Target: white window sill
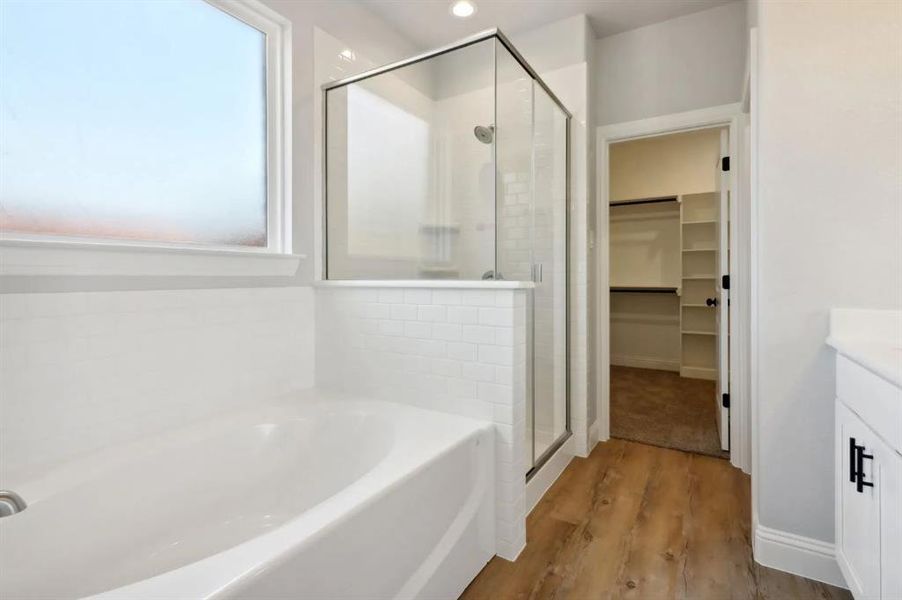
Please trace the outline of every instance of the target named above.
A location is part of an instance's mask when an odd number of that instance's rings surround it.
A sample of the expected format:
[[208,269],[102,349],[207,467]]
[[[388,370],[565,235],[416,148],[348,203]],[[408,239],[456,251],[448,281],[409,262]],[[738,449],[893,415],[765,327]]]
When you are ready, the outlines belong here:
[[320,280],[313,283],[314,287],[371,288],[420,288],[443,289],[531,289],[536,286],[533,281],[482,280]]
[[291,276],[295,274],[304,255],[252,251],[119,245],[100,243],[72,243],[68,242],[1,240],[0,245],[0,276],[258,276]]

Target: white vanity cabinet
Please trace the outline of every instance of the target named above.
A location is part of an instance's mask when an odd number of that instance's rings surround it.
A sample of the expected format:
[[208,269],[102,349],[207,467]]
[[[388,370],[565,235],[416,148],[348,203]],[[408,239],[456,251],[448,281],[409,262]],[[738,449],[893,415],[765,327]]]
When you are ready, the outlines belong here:
[[855,598],[894,599],[902,598],[902,499],[902,456],[887,445],[854,413],[839,400],[836,404],[836,554],[840,567]]
[[831,336],[828,343],[836,349],[835,460],[835,524],[836,560],[855,599],[902,600],[902,349],[898,338],[902,332],[902,316],[890,311],[834,311],[831,315]]

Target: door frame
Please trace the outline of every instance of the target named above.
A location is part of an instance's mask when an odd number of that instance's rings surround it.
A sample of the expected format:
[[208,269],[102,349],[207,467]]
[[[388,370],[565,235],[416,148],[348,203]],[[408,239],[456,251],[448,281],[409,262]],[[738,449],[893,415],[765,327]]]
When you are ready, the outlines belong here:
[[714,283],[715,297],[718,304],[715,308],[716,352],[717,369],[715,402],[718,437],[722,450],[730,450],[732,437],[729,427],[732,408],[724,405],[723,399],[728,398],[731,387],[729,376],[731,370],[729,341],[731,337],[728,328],[731,316],[730,285],[724,286],[724,282],[720,275],[731,273],[732,268],[728,261],[730,252],[727,245],[730,238],[729,226],[733,218],[728,212],[734,190],[731,179],[732,166],[726,171],[722,170],[724,158],[729,162],[730,151],[729,142],[730,133],[727,129],[719,128],[719,158],[716,165],[717,193],[716,197],[718,220],[716,227],[715,279]]
[[596,136],[596,207],[594,252],[595,256],[595,305],[597,412],[596,428],[599,443],[610,439],[610,328],[609,229],[609,148],[612,143],[716,127],[726,127],[729,132],[731,201],[730,206],[730,270],[731,280],[729,342],[730,356],[730,410],[731,464],[747,473],[751,472],[750,365],[749,338],[750,308],[747,301],[749,288],[751,251],[748,232],[750,224],[750,191],[747,186],[748,174],[739,172],[747,169],[748,117],[741,102],[599,127]]

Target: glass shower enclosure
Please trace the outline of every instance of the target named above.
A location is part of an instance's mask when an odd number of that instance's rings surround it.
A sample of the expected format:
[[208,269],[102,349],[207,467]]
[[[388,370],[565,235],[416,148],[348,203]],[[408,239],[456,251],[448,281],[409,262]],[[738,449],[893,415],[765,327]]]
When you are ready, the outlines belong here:
[[500,30],[489,30],[443,48],[323,86],[325,97],[325,278],[332,280],[500,280],[533,282],[526,333],[530,372],[527,378],[527,466],[531,473],[569,436],[568,367],[568,215],[570,114]]

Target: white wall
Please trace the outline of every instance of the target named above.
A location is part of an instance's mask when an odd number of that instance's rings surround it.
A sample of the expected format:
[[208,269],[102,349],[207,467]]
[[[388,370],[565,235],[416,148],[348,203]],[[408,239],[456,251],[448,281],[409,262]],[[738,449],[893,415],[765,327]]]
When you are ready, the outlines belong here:
[[712,192],[717,189],[718,166],[720,155],[720,129],[714,128],[671,135],[633,140],[612,144],[609,151],[610,174],[609,179],[611,202],[685,194]]
[[740,101],[745,68],[747,39],[745,2],[738,1],[711,9],[599,39],[595,48],[597,67],[596,87],[597,119],[599,125],[618,123]]
[[514,45],[536,71],[541,74],[587,61],[587,52],[590,47],[593,33],[585,15],[575,15],[534,29],[519,31],[506,32]]
[[757,394],[757,514],[760,525],[828,542],[833,541],[833,439],[834,353],[825,346],[830,307],[902,308],[902,109],[900,105],[902,6],[899,2],[860,1],[854,3],[826,1],[817,3],[759,2],[759,86],[753,99],[753,128],[757,128],[758,301]]
[[638,294],[612,293],[610,299],[610,361],[612,365],[663,370],[680,373],[681,344],[680,321],[680,298],[674,294]]

